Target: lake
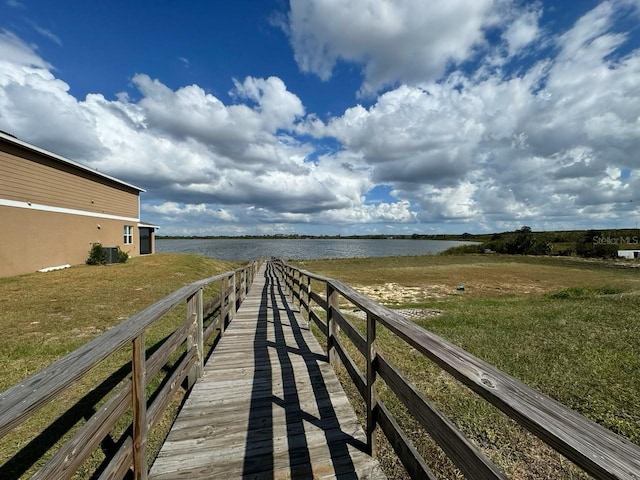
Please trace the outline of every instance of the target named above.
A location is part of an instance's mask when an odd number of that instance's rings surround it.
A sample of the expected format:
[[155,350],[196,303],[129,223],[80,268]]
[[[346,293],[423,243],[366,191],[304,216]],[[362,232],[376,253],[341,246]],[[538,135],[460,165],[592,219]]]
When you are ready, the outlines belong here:
[[272,256],[288,259],[353,258],[358,257],[412,256],[417,255],[435,254],[454,246],[472,243],[455,241],[388,239],[381,240],[365,239],[157,239],[155,252],[191,253],[229,261],[246,261],[263,257],[268,258]]

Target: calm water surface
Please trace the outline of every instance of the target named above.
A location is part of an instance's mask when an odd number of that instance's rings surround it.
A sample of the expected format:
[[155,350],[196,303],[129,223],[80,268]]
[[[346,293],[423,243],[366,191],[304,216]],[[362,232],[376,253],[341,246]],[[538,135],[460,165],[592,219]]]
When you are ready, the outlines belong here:
[[193,253],[228,261],[246,261],[258,258],[275,256],[285,259],[305,259],[373,257],[422,255],[439,253],[453,246],[471,243],[452,241],[388,239],[382,240],[354,239],[158,239],[156,243],[156,252]]

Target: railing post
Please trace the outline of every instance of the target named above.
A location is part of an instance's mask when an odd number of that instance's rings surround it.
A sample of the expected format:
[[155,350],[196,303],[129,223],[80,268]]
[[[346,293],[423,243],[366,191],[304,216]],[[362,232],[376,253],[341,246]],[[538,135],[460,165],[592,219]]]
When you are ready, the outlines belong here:
[[337,366],[338,356],[334,348],[334,338],[337,337],[339,330],[339,326],[334,318],[333,311],[338,309],[339,293],[327,282],[327,325],[328,329],[327,342],[327,353],[331,366],[335,369]]
[[231,283],[230,306],[230,320],[235,317],[237,307],[236,298],[236,277],[235,270],[234,272],[231,276]]
[[308,274],[306,277],[306,282],[305,289],[307,292],[307,299],[305,307],[305,309],[307,312],[307,324],[308,326],[311,322],[311,276],[310,278]]
[[367,312],[367,326],[366,331],[367,337],[366,360],[366,376],[367,384],[365,401],[367,410],[367,418],[366,433],[368,450],[370,455],[375,457],[376,453],[376,420],[377,394],[374,386],[376,379],[376,319],[371,313]]
[[144,331],[134,339],[132,346],[132,403],[133,425],[133,472],[135,480],[147,480],[147,461],[146,457],[147,437],[146,382],[146,369],[145,336]]
[[247,270],[246,268],[242,270],[242,281],[241,286],[242,290],[242,299],[243,301],[248,291]]
[[221,302],[220,304],[222,320],[221,319],[220,336],[222,337],[226,328],[229,319],[227,309],[227,302],[228,286],[229,280],[227,276],[222,279],[221,294]]
[[311,320],[311,279],[307,274],[306,278],[307,296],[306,311],[307,309],[307,323],[310,324]]
[[190,350],[196,348],[196,362],[190,371],[188,377],[188,388],[190,389],[201,375],[203,371],[204,355],[203,309],[203,290],[200,289],[187,299],[187,308],[186,321],[190,324],[192,324],[191,331],[187,338],[187,349]]
[[289,289],[290,284],[289,283],[289,276],[290,274],[289,267],[284,265],[283,272],[285,283],[286,288]]

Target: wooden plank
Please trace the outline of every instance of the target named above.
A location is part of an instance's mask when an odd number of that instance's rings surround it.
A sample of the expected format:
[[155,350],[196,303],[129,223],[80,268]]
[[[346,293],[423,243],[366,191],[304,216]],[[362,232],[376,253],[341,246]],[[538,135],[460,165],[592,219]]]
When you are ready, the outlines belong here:
[[503,473],[459,431],[455,424],[439,412],[437,408],[430,402],[396,369],[379,353],[377,359],[377,368],[380,376],[407,408],[410,414],[414,416],[442,449],[467,478],[488,479],[506,479]]

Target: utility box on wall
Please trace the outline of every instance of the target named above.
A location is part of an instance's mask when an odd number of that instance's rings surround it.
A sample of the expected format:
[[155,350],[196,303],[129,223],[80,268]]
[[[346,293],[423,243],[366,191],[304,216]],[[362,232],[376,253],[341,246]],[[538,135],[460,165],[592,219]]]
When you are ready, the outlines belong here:
[[106,258],[106,263],[109,264],[118,263],[118,248],[116,247],[104,247],[104,250]]

